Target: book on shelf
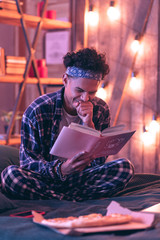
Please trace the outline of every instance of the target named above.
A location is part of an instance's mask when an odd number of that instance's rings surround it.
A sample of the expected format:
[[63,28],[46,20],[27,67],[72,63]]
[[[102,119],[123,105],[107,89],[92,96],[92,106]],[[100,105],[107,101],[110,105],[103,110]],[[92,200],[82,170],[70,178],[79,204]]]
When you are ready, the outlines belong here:
[[[17,8],[16,1],[14,0],[0,0],[0,9],[3,10],[12,11],[16,11],[17,13]],[[20,5],[23,5],[22,1],[21,3],[20,1]]]
[[5,10],[12,11],[16,11],[17,13],[17,8],[16,4],[10,3],[11,2],[0,1],[0,9]]
[[6,56],[5,58],[6,64],[8,63],[12,63],[19,64],[17,63],[22,64],[26,64],[27,61],[25,57],[13,56]]
[[6,68],[5,70],[6,74],[10,74],[19,75],[23,75],[25,70],[25,68]]
[[[20,139],[21,135],[20,137],[20,134],[12,134],[11,137],[13,139]],[[0,140],[6,140],[7,135],[5,134],[0,134]]]
[[12,4],[16,5],[16,1],[14,0],[0,0],[0,2],[3,2]]
[[5,55],[4,48],[0,47],[0,76],[6,75],[5,74]]
[[90,156],[94,156],[95,158],[100,157],[108,156],[117,154],[119,152],[132,136],[135,132],[136,131],[124,130],[124,125],[119,125],[117,126],[104,129],[102,132],[96,130],[85,126],[74,123],[71,123],[68,127],[64,126],[61,131],[52,148],[50,152],[50,154],[64,158],[71,158],[80,152],[88,152]]
[[7,63],[5,64],[6,68],[21,68],[25,69],[26,64],[18,63]]

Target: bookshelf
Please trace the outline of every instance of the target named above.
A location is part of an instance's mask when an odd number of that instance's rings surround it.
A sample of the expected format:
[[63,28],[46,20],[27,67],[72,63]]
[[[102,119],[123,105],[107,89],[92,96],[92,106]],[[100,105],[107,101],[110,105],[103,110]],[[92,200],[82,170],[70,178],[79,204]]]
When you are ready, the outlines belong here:
[[[20,135],[16,134],[18,135],[15,135],[11,138],[8,140],[7,145],[20,145],[21,142]],[[0,139],[0,145],[6,145],[6,135],[5,134],[3,135],[4,139]]]
[[[19,12],[15,13],[10,11],[3,10],[0,10],[0,23],[17,26],[21,26],[21,21],[20,23],[21,18],[21,14],[17,13]],[[57,20],[44,18],[41,26],[43,30],[61,29],[66,29],[71,28],[72,24],[70,22],[66,22]],[[36,28],[38,23],[40,22],[41,18],[41,17],[24,14],[24,20],[27,26],[27,27]]]
[[[0,82],[7,83],[22,83],[24,79],[23,76],[15,75],[3,75],[5,76],[0,76]],[[40,81],[43,86],[43,84],[50,85],[62,85],[62,79],[60,78],[40,78]],[[33,78],[29,77],[26,79],[26,83],[31,84],[36,84],[38,83],[38,79],[37,78]]]
[[[28,51],[29,55],[25,68],[23,76],[19,75],[18,76],[14,75],[10,75],[0,76],[0,83],[19,83],[20,85],[18,94],[15,103],[11,120],[6,134],[3,139],[0,139],[0,145],[11,145],[20,144],[20,135],[12,136],[11,133],[14,126],[15,118],[20,105],[25,88],[26,84],[37,84],[38,89],[41,96],[44,92],[42,85],[50,85],[55,86],[62,85],[62,78],[40,78],[39,75],[36,63],[35,55],[35,51],[37,43],[41,30],[54,30],[69,29],[73,26],[71,22],[66,22],[53,19],[44,18],[44,14],[48,4],[48,0],[44,0],[43,8],[42,9],[41,16],[34,16],[23,13],[20,3],[20,0],[16,0],[17,12],[4,10],[0,9],[0,23],[9,25],[18,26],[22,28],[25,39],[26,47]],[[35,29],[35,33],[34,38],[31,44],[27,31],[27,27]],[[28,77],[29,70],[32,64],[34,72],[34,77]]]

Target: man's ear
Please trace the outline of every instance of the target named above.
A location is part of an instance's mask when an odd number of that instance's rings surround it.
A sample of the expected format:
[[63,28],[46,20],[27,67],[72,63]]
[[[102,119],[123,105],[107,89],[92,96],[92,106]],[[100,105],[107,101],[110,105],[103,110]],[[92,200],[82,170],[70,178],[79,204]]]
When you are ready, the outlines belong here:
[[68,82],[67,74],[63,74],[63,78],[62,79],[64,86],[66,86]]

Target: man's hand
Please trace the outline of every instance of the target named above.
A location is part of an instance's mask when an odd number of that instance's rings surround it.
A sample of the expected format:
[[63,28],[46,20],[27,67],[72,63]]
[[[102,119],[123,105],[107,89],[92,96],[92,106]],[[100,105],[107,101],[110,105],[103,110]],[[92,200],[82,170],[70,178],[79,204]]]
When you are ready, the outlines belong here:
[[93,104],[89,101],[79,101],[77,104],[76,108],[78,116],[82,119],[84,125],[88,126],[89,127],[94,128],[94,124],[92,120],[93,116]]
[[94,157],[89,156],[89,154],[85,152],[80,152],[71,159],[69,159],[61,165],[61,169],[62,175],[66,176],[67,175],[78,172],[80,172],[86,167],[93,161]]

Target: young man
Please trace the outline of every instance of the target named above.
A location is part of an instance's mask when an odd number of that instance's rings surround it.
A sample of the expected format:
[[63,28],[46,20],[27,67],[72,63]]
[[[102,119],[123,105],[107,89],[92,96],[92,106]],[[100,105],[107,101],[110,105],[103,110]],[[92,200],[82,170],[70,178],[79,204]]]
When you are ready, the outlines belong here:
[[86,48],[75,52],[67,53],[64,57],[64,64],[66,68],[63,78],[64,87],[59,91],[41,96],[31,103],[23,115],[21,133],[20,160],[20,167],[16,166],[10,166],[3,171],[1,177],[3,190],[6,194],[15,198],[28,199],[50,199],[54,198],[75,201],[81,201],[89,199],[93,199],[112,196],[118,191],[122,190],[131,178],[133,174],[133,167],[129,160],[123,158],[109,163],[105,163],[105,157],[95,159],[85,152],[80,152],[71,159],[61,159],[49,153],[57,137],[63,126],[68,126],[72,121],[101,131],[110,126],[110,115],[108,105],[103,101],[95,96],[97,90],[101,80],[105,75],[109,73],[109,67],[105,62],[105,55],[97,53],[95,49]]

